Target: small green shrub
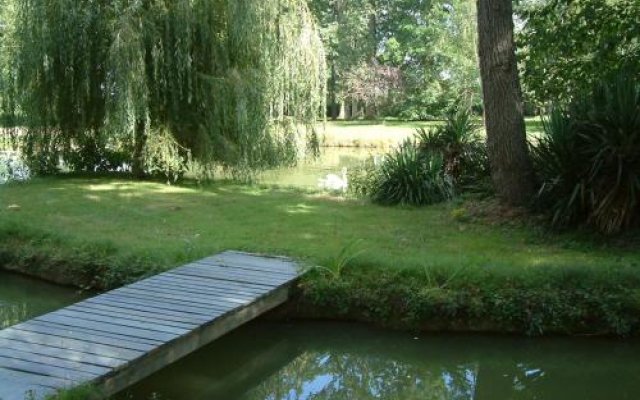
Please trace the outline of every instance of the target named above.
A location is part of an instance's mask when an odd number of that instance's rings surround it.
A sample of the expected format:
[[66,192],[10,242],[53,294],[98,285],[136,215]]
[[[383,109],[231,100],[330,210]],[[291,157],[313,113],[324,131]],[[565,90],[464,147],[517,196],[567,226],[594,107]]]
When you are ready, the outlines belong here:
[[588,224],[607,234],[617,233],[637,222],[640,215],[640,82],[631,75],[621,74],[613,80],[602,84],[589,95],[578,98],[569,107],[556,109],[544,123],[544,135],[537,145],[532,146],[532,156],[539,176],[542,182],[537,201],[539,208],[552,210],[552,221],[557,226]]
[[374,187],[371,193],[371,197],[374,202],[385,205],[397,205],[397,204],[418,206],[436,203],[450,199],[453,195],[453,186],[444,173],[443,157],[439,154],[422,151],[415,141],[407,140],[393,152],[386,156],[377,174]]
[[378,170],[374,157],[370,157],[358,165],[348,170],[348,191],[350,195],[359,198],[369,198],[376,184],[376,181]]

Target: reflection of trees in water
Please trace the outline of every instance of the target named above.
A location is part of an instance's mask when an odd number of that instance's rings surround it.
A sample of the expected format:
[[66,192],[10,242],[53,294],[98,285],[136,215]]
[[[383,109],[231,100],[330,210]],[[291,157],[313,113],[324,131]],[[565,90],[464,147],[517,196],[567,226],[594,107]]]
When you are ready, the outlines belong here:
[[16,324],[26,319],[28,313],[26,304],[6,304],[0,302],[0,330]]
[[448,368],[431,368],[426,365],[417,365],[398,361],[387,358],[344,353],[339,354],[327,353],[306,352],[280,371],[249,392],[246,397],[247,400],[298,400],[343,399],[428,400],[461,400],[474,398],[477,369],[474,364],[455,366]]
[[415,341],[408,335],[377,331],[373,333],[363,328],[329,324],[270,325],[262,323],[220,339],[218,343],[167,370],[136,391],[132,399],[146,399],[152,391],[162,392],[162,399],[223,400],[370,400],[508,400],[567,399],[595,400],[610,399],[636,399],[640,389],[640,347],[635,343],[568,339],[534,340],[516,338],[469,336],[434,336]]

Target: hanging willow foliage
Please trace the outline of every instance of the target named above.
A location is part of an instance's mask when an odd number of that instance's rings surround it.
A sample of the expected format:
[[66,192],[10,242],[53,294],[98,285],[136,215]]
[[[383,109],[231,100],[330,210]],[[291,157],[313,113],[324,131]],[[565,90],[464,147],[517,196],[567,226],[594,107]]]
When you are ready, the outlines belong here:
[[15,27],[12,40],[16,43],[9,70],[17,72],[16,86],[21,95],[20,106],[27,120],[28,132],[23,150],[39,172],[51,172],[61,160],[73,170],[111,169],[123,160],[138,174],[160,171],[179,174],[195,160],[202,166],[221,165],[240,177],[268,167],[294,162],[308,143],[315,143],[312,125],[324,108],[325,72],[323,48],[305,0],[0,0],[14,2],[15,9],[10,19]]
[[15,92],[16,86],[16,75],[14,70],[10,68],[11,62],[11,54],[14,47],[13,38],[13,25],[9,23],[10,17],[14,11],[13,7],[13,3],[8,0],[0,0],[0,151],[15,148],[15,138],[18,132],[15,128],[19,125],[17,97]]

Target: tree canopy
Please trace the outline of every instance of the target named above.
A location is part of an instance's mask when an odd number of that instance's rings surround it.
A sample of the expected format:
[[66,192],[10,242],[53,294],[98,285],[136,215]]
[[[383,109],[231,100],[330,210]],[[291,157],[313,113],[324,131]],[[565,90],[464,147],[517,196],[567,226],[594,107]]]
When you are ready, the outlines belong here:
[[640,74],[640,3],[636,0],[582,0],[576,1],[554,0],[539,2],[525,3],[519,11],[524,25],[518,37],[523,78],[528,97],[538,103],[566,101],[576,94],[589,92],[597,83],[611,78],[621,69],[630,69]]

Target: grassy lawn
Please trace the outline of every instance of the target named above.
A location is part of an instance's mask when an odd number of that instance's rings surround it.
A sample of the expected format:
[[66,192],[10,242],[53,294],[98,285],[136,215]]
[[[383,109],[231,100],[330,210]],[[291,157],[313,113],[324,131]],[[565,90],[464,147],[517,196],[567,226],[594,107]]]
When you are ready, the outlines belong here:
[[[41,230],[73,242],[83,241],[107,243],[120,251],[143,255],[166,266],[170,266],[226,249],[234,249],[291,255],[315,264],[328,264],[348,245],[357,240],[359,249],[367,250],[359,257],[362,263],[385,268],[419,268],[430,265],[477,268],[533,269],[548,266],[589,266],[622,265],[640,262],[640,251],[625,253],[581,246],[568,247],[569,240],[544,240],[540,235],[523,228],[499,228],[455,220],[451,211],[459,206],[448,204],[417,209],[389,208],[316,194],[285,190],[229,185],[218,185],[206,188],[166,186],[158,183],[145,183],[108,179],[41,179],[27,185],[13,185],[1,188],[0,226],[19,226],[31,230]],[[19,205],[20,211],[7,210],[8,205]]]
[[636,247],[623,248],[580,239],[575,235],[554,234],[520,224],[489,224],[473,218],[464,218],[464,203],[451,203],[417,209],[384,207],[299,190],[219,184],[201,188],[194,186],[168,186],[158,183],[108,178],[47,178],[24,184],[0,185],[0,264],[49,277],[67,277],[69,282],[106,288],[227,249],[234,249],[292,256],[310,265],[333,267],[341,263],[340,252],[351,247],[349,255],[359,254],[338,278],[314,270],[301,284],[301,303],[334,317],[344,317],[381,323],[390,320],[402,327],[430,324],[435,320],[449,324],[483,325],[487,321],[506,330],[533,333],[548,331],[628,334],[640,328],[640,250]]
[[[416,129],[421,128],[428,129],[439,125],[441,121],[409,121],[384,120],[380,121],[329,121],[325,124],[318,127],[323,136],[323,146],[330,147],[351,147],[380,148],[393,146],[414,135]],[[542,123],[540,117],[531,117],[526,119],[527,129],[528,135],[533,138],[539,136],[542,131]],[[480,120],[477,123],[482,124]]]

